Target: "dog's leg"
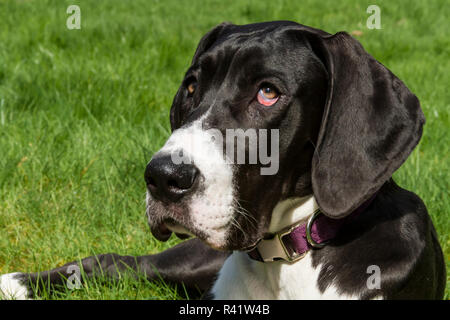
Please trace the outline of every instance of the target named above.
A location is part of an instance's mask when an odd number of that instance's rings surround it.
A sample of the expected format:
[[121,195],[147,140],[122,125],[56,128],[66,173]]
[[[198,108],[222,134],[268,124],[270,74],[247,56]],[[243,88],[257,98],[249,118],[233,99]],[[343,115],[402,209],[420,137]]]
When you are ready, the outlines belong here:
[[[211,287],[216,275],[222,266],[229,253],[213,250],[198,239],[191,239],[158,254],[143,256],[122,256],[115,254],[103,254],[89,257],[77,262],[72,262],[48,271],[33,273],[13,273],[0,276],[0,298],[13,299],[25,299],[32,298],[33,293],[32,288],[36,288],[39,295],[39,289],[44,286],[52,288],[59,285],[64,285],[70,282],[102,276],[118,279],[121,274],[131,271],[130,274],[136,277],[144,276],[150,280],[161,279],[170,283],[182,283],[188,288],[198,289],[203,292]],[[81,278],[76,272],[82,268],[84,274]]]

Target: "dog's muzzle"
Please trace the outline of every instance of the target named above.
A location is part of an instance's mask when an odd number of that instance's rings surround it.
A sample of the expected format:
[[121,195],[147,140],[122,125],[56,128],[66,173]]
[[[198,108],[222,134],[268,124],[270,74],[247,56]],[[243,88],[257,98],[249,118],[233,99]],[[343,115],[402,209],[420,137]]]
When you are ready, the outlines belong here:
[[170,232],[193,235],[215,248],[226,248],[235,213],[233,193],[235,189],[233,183],[233,171],[231,166],[224,157],[222,145],[213,140],[213,135],[202,127],[202,117],[189,125],[174,131],[161,149],[153,157],[146,169],[145,178],[148,190],[147,197],[147,214],[150,226],[155,237],[163,241],[170,236]]
[[[148,164],[145,171],[145,179],[148,190],[154,200],[159,201],[165,204],[174,206],[184,197],[191,192],[195,192],[197,179],[199,175],[199,171],[195,165],[189,164],[175,164],[170,155],[157,155]],[[168,240],[174,231],[179,238],[185,238],[184,230],[173,218],[167,217],[157,223],[152,223],[151,228],[152,233],[159,241],[164,241]],[[177,229],[184,231],[176,233]]]

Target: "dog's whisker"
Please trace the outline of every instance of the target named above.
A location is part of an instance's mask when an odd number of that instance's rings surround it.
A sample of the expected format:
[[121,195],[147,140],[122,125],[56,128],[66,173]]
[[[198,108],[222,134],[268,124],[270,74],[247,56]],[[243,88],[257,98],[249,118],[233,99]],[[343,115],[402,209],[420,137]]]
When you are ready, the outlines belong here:
[[[255,218],[244,208],[242,206],[239,201],[239,200],[234,199],[233,203],[235,210],[235,211],[238,215],[243,217],[244,221],[246,221],[252,228],[256,229],[257,225],[257,222]],[[236,220],[236,217],[233,217],[234,220]]]

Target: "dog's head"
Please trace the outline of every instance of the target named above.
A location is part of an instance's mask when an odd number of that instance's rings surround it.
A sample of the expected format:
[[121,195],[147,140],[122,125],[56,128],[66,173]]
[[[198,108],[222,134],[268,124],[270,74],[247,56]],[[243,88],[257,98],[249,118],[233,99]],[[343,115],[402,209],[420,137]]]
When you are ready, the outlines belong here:
[[[160,151],[155,154],[147,167],[145,176],[148,188],[147,213],[153,234],[160,240],[167,240],[172,231],[178,234],[188,233],[196,235],[214,248],[226,250],[240,250],[250,247],[267,232],[273,210],[278,203],[285,199],[313,194],[323,213],[332,218],[343,218],[370,198],[405,160],[419,141],[424,120],[418,100],[397,77],[367,53],[358,42],[346,33],[331,34],[291,22],[281,21],[240,26],[224,23],[214,28],[201,39],[189,69],[174,99],[170,115],[172,134]],[[244,151],[244,159],[239,158],[239,151]]]

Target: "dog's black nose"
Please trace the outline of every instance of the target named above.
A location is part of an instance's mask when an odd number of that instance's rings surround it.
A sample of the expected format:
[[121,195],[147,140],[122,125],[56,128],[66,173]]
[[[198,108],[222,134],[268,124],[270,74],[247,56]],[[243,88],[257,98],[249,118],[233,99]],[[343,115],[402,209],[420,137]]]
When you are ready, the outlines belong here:
[[200,171],[193,164],[174,164],[170,155],[156,157],[150,161],[146,168],[145,175],[145,179],[148,189],[152,195],[154,197],[159,200],[172,202],[178,200],[188,192],[193,186]]

